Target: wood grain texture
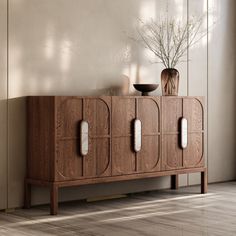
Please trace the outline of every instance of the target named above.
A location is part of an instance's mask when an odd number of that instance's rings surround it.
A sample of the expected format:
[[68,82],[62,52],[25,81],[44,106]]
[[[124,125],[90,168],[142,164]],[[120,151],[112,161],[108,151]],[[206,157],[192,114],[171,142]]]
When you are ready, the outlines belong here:
[[[163,97],[162,100],[162,154],[162,168],[168,170],[169,169],[187,168],[204,166],[204,99],[201,97]],[[188,144],[186,149],[182,149],[180,143],[180,121],[182,117],[186,118],[188,123]]]
[[159,171],[161,168],[161,155],[160,151],[161,149],[160,140],[161,142],[160,134],[161,124],[160,126],[161,115],[160,102],[160,98],[153,97],[147,98],[142,97],[142,98],[137,99],[137,112],[136,117],[141,120],[142,126],[142,147],[141,151],[137,153],[137,168],[138,172],[144,172]]
[[[84,118],[89,124],[89,134],[90,142],[89,153],[84,159],[85,172],[85,176],[111,176],[111,97],[104,97],[102,98],[95,98],[97,99],[85,98],[84,101]],[[94,170],[91,172],[92,168]]]
[[188,147],[184,150],[183,155],[184,167],[188,168],[191,167],[204,166],[204,100],[202,97],[198,97],[194,98],[188,97],[190,98],[184,98],[183,101],[183,117],[185,117],[188,121]]
[[162,168],[163,170],[167,170],[178,169],[183,167],[183,151],[180,147],[179,140],[179,135],[173,134],[163,134],[162,141]]
[[[120,181],[125,181],[137,179],[152,178],[154,178],[164,176],[179,175],[189,173],[196,173],[205,172],[208,170],[204,167],[195,168],[191,168],[187,169],[181,168],[183,169],[169,170],[159,171],[155,172],[139,173],[127,175],[123,175],[119,176],[120,175],[108,177],[106,176],[98,178],[86,178],[82,180],[72,180],[68,181],[68,180],[64,181],[60,181],[54,182],[58,187],[62,187],[79,186],[92,184],[105,183]],[[51,182],[37,180],[31,179],[27,179],[27,182],[34,185],[43,186],[50,186]]]
[[192,167],[203,166],[204,164],[204,152],[203,154],[204,145],[203,138],[204,134],[201,132],[197,133],[189,133],[188,136],[188,145],[186,149],[184,149],[183,154],[183,163],[184,167],[188,168]]
[[79,97],[56,97],[56,125],[57,123],[56,130],[56,134],[57,138],[62,139],[73,139],[78,138],[79,132],[79,123],[83,118],[83,99]]
[[132,145],[133,141],[133,137],[131,136],[127,136],[129,137],[121,137],[123,138],[114,137],[112,140],[112,175],[119,175],[130,174],[135,173],[136,169],[136,156]]
[[[107,176],[111,175],[111,155],[110,151],[111,145],[111,99],[110,97],[99,98],[75,97],[56,97],[57,105],[57,138],[56,173],[56,180],[58,181],[91,177],[102,176],[107,175]],[[79,148],[80,138],[79,131],[81,120],[85,120],[89,125],[89,150],[87,155],[83,156]]]
[[204,130],[204,105],[203,98],[201,97],[193,98],[189,97],[191,98],[184,98],[183,101],[183,117],[187,118],[188,122],[188,124],[189,132],[200,131]]
[[27,177],[41,180],[45,180],[54,181],[54,171],[55,149],[55,119],[54,121],[55,113],[55,103],[54,105],[55,97],[28,97],[27,102],[27,165]]
[[134,97],[125,97],[112,97],[112,175],[117,175],[130,174],[135,173],[136,169],[136,156],[134,151],[133,142],[133,123],[136,116],[136,101]]
[[162,128],[163,134],[170,133],[179,133],[179,120],[183,115],[183,109],[182,111],[183,102],[181,97],[162,97]]
[[[129,174],[134,173],[156,171],[160,170],[160,121],[160,97],[113,97],[112,106],[112,123],[113,137],[112,144],[113,142],[112,154],[113,166],[112,164],[113,171],[113,175]],[[134,152],[134,146],[133,148],[134,138],[133,123],[135,119],[139,119],[141,121],[142,129],[142,146],[140,152]]]

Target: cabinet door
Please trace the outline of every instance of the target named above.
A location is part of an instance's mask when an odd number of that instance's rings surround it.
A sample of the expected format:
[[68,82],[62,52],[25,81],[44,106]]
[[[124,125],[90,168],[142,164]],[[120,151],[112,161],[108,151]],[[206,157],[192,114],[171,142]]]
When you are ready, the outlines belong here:
[[137,119],[141,120],[142,128],[142,143],[140,152],[137,153],[137,158],[138,172],[151,172],[160,170],[160,98],[147,97],[137,98]]
[[96,98],[98,99],[88,98],[84,99],[84,120],[88,122],[89,126],[89,150],[88,155],[84,156],[84,164],[85,176],[97,176],[95,177],[103,176],[107,176],[111,175],[111,110],[110,112],[111,106],[111,97],[105,97],[101,98]]
[[[112,174],[117,175],[137,173],[157,171],[160,170],[160,102],[159,98],[154,98],[150,97],[146,98],[134,97],[113,97],[112,104]],[[139,119],[141,122],[141,150],[137,152],[134,151],[134,123],[135,119]]]
[[204,106],[202,98],[195,98],[187,97],[183,99],[183,117],[187,118],[188,124],[188,145],[186,149],[184,149],[183,153],[184,167],[188,168],[195,167],[199,167],[204,165],[204,110]]
[[163,156],[162,168],[165,170],[178,169],[183,167],[183,155],[182,150],[180,146],[180,120],[182,117],[182,100],[181,98],[169,97],[162,97],[162,158]]
[[134,104],[136,103],[135,98],[129,97],[113,97],[112,100],[112,175],[119,175],[135,173],[137,169],[136,162],[136,156],[133,147],[133,122],[135,118],[136,109]]
[[[163,111],[162,122],[163,133],[162,140],[163,169],[167,170],[184,168],[188,168],[199,167],[204,165],[203,151],[204,143],[204,113],[203,104],[200,98],[186,97],[182,98],[168,97],[162,97],[162,107]],[[185,117],[187,120],[188,125],[187,132],[187,147],[184,149],[181,148],[180,139],[181,139],[180,126],[181,118]]]
[[[110,111],[111,101],[110,97],[98,98],[65,97],[57,97],[56,104],[56,132],[56,180],[71,180],[75,179],[102,176],[106,176],[111,174],[110,163],[110,143],[111,139],[110,120]],[[82,120],[88,122],[88,154],[83,156],[80,149],[80,126]]]

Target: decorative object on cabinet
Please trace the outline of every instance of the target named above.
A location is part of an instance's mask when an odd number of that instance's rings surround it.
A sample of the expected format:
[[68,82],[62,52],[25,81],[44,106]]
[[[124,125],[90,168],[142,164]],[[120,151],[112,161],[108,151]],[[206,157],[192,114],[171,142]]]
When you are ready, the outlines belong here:
[[27,159],[27,175],[25,181],[25,207],[29,209],[31,200],[31,185],[45,186],[50,188],[50,204],[51,214],[57,214],[58,208],[58,189],[62,187],[77,186],[108,182],[146,178],[152,178],[160,176],[171,176],[171,189],[178,189],[178,174],[201,172],[201,192],[205,193],[207,189],[207,171],[204,165],[204,111],[203,98],[195,97],[119,96],[90,97],[34,96],[27,99],[28,132],[27,145],[28,150]]
[[173,96],[178,96],[179,80],[179,72],[175,68],[177,64],[183,61],[182,59],[186,54],[189,48],[191,47],[204,37],[207,35],[207,30],[200,30],[205,16],[204,15],[199,18],[192,17],[187,21],[183,23],[178,20],[165,17],[155,21],[152,19],[146,22],[139,20],[138,25],[136,29],[137,33],[137,36],[131,38],[140,43],[146,48],[152,52],[159,61],[155,63],[162,63],[166,69],[163,70],[161,74],[162,91],[162,95]]
[[133,84],[134,88],[138,91],[142,92],[142,96],[148,96],[149,94],[149,92],[153,92],[154,91],[158,88],[159,84]]
[[170,68],[165,68],[161,73],[161,81],[162,91],[162,95],[167,96],[178,96],[179,84],[179,73],[176,69]]

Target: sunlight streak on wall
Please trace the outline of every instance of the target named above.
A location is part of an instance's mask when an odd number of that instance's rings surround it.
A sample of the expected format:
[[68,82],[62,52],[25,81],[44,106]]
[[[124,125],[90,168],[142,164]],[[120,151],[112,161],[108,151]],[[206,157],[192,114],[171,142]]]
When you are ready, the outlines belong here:
[[62,71],[63,72],[67,72],[69,70],[71,61],[71,52],[72,44],[70,40],[66,39],[65,39],[61,41],[60,50],[60,67]]
[[155,20],[156,18],[156,2],[153,0],[149,0],[142,2],[140,8],[140,20],[141,18],[144,22],[149,20],[151,19]]

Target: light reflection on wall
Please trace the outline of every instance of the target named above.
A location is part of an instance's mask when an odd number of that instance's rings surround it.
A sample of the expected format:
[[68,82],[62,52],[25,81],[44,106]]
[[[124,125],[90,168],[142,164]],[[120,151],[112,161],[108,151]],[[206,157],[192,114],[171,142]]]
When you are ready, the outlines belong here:
[[[133,88],[133,84],[136,83],[148,83],[147,78],[150,77],[147,66],[143,65],[144,64],[143,60],[148,58],[148,55],[153,57],[153,54],[149,52],[150,51],[140,47],[140,49],[139,53],[135,59],[137,59],[135,61],[130,64],[125,66],[123,69],[122,74],[130,78],[130,87],[129,89],[130,93],[134,93],[135,89]],[[155,0],[146,0],[140,3],[140,9],[138,18],[142,20],[144,22],[150,21],[150,19],[156,20],[157,15],[156,2]],[[128,50],[126,56],[128,55],[128,59],[132,57],[130,56],[132,51],[130,46],[128,46]]]
[[[9,66],[9,77],[12,78],[9,82],[11,87],[11,88],[9,91],[9,98],[13,97],[21,96],[21,87],[23,83],[23,75],[21,65],[22,56],[22,52],[18,46],[16,45],[15,45],[11,47],[13,54],[9,55],[10,59],[11,58]],[[11,70],[11,68],[14,68],[14,70]]]
[[140,8],[140,19],[142,19],[145,23],[145,21],[150,20],[151,17],[154,21],[156,18],[156,1],[154,0],[147,0],[143,2],[142,1]]
[[184,12],[185,8],[184,6],[186,5],[186,1],[184,0],[175,0],[175,15],[171,17],[174,17],[177,21],[181,21],[179,22],[186,20],[186,13]]
[[[209,30],[208,39],[208,43],[211,42],[212,38],[212,32],[217,20],[216,17],[217,16],[219,16],[220,12],[221,11],[217,12],[217,7],[216,9],[217,5],[216,2],[213,0],[208,0],[208,28]],[[207,1],[207,0],[204,0],[206,1]]]
[[45,42],[45,55],[47,59],[52,59],[55,53],[55,46],[54,37],[53,37],[55,34],[55,26],[54,28],[52,24],[49,24],[47,28],[47,34]]
[[128,77],[129,77],[130,82],[130,86],[129,90],[132,94],[135,90],[132,85],[135,83],[137,83],[136,78],[137,80],[137,64],[131,63],[133,64],[129,64],[131,65],[125,67],[123,70],[122,74]]
[[71,62],[71,49],[73,46],[71,41],[67,39],[65,39],[61,41],[60,50],[60,68],[62,71],[63,72],[67,72],[69,70]]
[[45,50],[45,55],[47,59],[52,59],[54,55],[55,50],[55,46],[53,40],[53,38],[52,37],[48,37],[46,40],[46,41],[45,45],[46,43]]
[[[203,22],[203,26],[202,27],[204,32],[206,32],[208,27],[207,10],[208,12],[207,5],[207,1],[209,0],[204,0],[203,3],[203,8],[202,13],[204,16]],[[201,42],[202,40],[202,46],[206,46],[208,42],[208,40],[207,42],[208,38],[206,34],[202,39]]]

